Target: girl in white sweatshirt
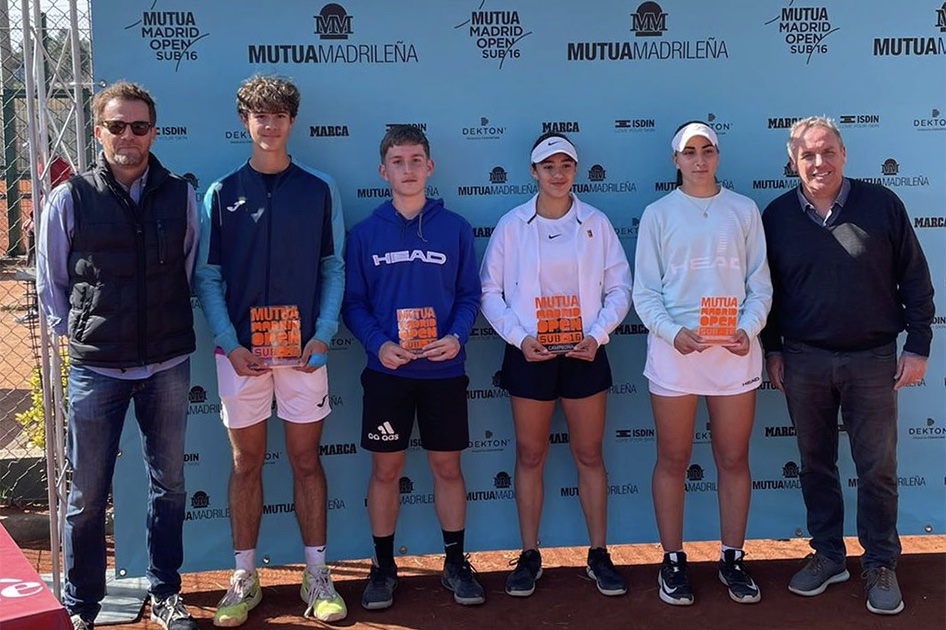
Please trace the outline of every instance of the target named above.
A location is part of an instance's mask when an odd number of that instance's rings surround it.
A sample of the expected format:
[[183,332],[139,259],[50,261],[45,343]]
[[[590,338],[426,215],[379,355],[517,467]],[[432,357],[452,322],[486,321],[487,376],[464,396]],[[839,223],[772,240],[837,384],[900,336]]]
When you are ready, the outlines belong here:
[[743,548],[751,488],[748,449],[754,414],[756,388],[761,384],[762,352],[757,336],[764,325],[773,298],[761,218],[754,201],[718,185],[715,176],[719,160],[718,137],[707,124],[695,120],[680,127],[672,140],[672,159],[677,169],[678,188],[646,208],[641,219],[635,259],[634,307],[649,331],[645,375],[648,379],[657,436],[657,458],[652,481],[653,500],[664,559],[658,582],[660,599],[675,606],[693,604],[682,537],[685,476],[690,460],[698,395],[705,397],[710,419],[712,447],[717,470],[721,537],[720,580],[728,586],[730,597],[740,603],[758,603],[761,593],[743,565]]

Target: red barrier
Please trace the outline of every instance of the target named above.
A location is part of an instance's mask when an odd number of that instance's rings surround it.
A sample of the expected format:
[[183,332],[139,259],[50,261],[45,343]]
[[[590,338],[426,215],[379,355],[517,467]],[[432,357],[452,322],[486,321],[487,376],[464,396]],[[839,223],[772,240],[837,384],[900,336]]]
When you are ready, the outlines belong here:
[[67,612],[55,598],[5,529],[0,524],[0,626],[5,630],[71,630],[72,626]]

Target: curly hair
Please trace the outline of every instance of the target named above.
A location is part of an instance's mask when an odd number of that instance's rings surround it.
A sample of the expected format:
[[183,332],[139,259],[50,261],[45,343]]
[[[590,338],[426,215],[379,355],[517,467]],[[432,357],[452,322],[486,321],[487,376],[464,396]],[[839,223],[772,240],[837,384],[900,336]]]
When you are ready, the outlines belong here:
[[291,118],[297,117],[301,95],[295,84],[283,78],[272,76],[255,75],[244,81],[238,90],[236,99],[237,111],[241,118],[245,118],[251,113],[255,112],[278,113],[287,112]]

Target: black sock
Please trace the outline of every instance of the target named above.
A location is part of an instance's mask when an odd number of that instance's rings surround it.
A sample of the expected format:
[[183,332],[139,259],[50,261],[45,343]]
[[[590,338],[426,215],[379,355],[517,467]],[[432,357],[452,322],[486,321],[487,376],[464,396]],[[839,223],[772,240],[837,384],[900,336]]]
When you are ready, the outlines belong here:
[[464,537],[465,529],[455,531],[450,531],[442,530],[446,560],[448,563],[458,564],[464,562]]
[[387,567],[395,564],[394,559],[394,534],[387,536],[373,536],[374,549],[375,553],[375,559],[379,567]]

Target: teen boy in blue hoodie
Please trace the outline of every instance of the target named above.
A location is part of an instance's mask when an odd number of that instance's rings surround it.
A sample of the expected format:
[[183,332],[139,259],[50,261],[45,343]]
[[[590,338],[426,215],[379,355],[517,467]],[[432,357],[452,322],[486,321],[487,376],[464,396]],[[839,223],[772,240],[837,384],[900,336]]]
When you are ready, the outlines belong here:
[[466,496],[459,455],[469,442],[464,348],[478,310],[480,290],[471,226],[464,218],[444,208],[442,200],[425,198],[425,184],[434,167],[424,132],[411,126],[394,126],[381,141],[379,174],[389,183],[393,197],[351,230],[346,247],[346,288],[342,311],[345,323],[367,350],[367,366],[361,376],[364,392],[362,447],[372,453],[372,469],[367,492],[367,508],[376,552],[361,604],[368,610],[391,607],[398,573],[393,554],[395,528],[399,505],[399,482],[416,414],[422,444],[434,478],[435,509],[441,525],[446,555],[442,583],[461,605],[483,604],[486,596],[463,552]]

